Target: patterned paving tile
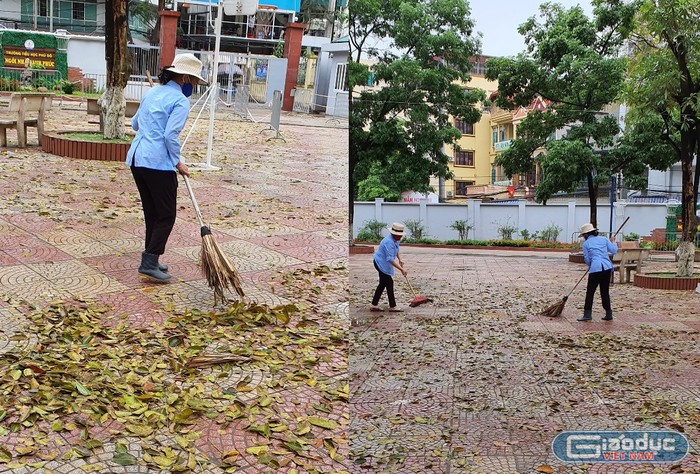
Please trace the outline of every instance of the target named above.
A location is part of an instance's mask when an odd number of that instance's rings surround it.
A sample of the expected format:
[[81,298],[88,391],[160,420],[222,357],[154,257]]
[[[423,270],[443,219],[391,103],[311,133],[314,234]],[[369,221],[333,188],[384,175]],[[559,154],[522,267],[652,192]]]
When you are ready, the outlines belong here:
[[[213,292],[205,284],[198,267],[202,239],[184,187],[179,187],[179,215],[163,259],[175,278],[169,284],[157,284],[140,279],[136,271],[143,246],[143,222],[138,197],[129,172],[121,163],[79,162],[32,151],[20,159],[0,154],[0,161],[9,160],[16,167],[13,179],[2,179],[4,195],[16,195],[19,200],[0,210],[0,294],[8,293],[10,302],[0,301],[0,352],[31,342],[10,339],[22,329],[13,305],[22,299],[42,307],[55,298],[89,297],[108,309],[103,324],[116,324],[123,316],[130,325],[146,329],[153,324],[162,325],[169,312],[196,308],[204,310],[213,308]],[[344,236],[346,183],[332,183],[343,171],[343,163],[325,164],[315,152],[310,139],[297,142],[290,132],[287,144],[265,143],[263,137],[241,134],[241,140],[250,140],[251,157],[228,153],[228,170],[219,174],[199,174],[193,181],[218,243],[230,247],[230,258],[239,268],[250,300],[271,305],[295,303],[295,299],[280,282],[282,274],[319,264],[336,265],[346,259]],[[338,445],[339,458],[333,463],[322,445],[330,434],[314,427],[313,444],[309,446],[307,456],[278,469],[262,466],[256,456],[245,454],[237,472],[256,474],[264,472],[342,472],[345,468],[343,457],[348,455],[348,444]],[[347,424],[346,405],[336,406],[309,385],[279,388],[273,395],[279,399],[280,415],[292,421],[316,412],[309,403],[330,409],[329,418]],[[109,439],[105,444],[83,459],[53,461],[42,467],[47,473],[71,474],[93,470],[103,473],[151,473],[145,466],[119,466],[111,462],[115,447]],[[320,384],[341,387],[347,383],[345,354],[319,349],[320,358],[315,364]],[[326,291],[312,303],[324,313],[320,326],[349,316],[343,288]],[[213,419],[200,447],[219,460],[221,447],[234,446],[228,441],[247,431],[235,426],[217,425]],[[298,247],[311,247],[315,255],[294,257],[245,239],[283,239],[287,236],[300,239]],[[334,143],[324,128],[313,129],[313,140],[323,140],[324,145]],[[68,446],[81,441],[75,433],[55,438]],[[222,470],[210,465],[197,470],[203,474],[223,474]],[[138,454],[144,450],[140,442],[131,440],[128,449]],[[214,147],[231,148],[230,141],[219,137]],[[42,468],[14,469],[12,474],[39,472]],[[318,202],[328,202],[328,208],[319,216]],[[44,166],[31,165],[36,156]],[[250,437],[243,441],[268,442]],[[236,178],[225,182],[225,173]],[[280,206],[287,206],[289,211],[280,212]],[[234,376],[226,383],[237,384]],[[99,432],[90,434],[103,439]],[[267,163],[260,167],[255,160]]]
[[56,247],[61,251],[75,258],[81,258],[113,255],[115,251],[109,246],[100,242],[93,241],[91,242],[76,244],[63,244]]
[[93,257],[88,257],[80,260],[96,270],[108,273],[130,270],[134,270],[138,268],[140,261],[140,252],[139,254],[121,255],[116,256],[112,255]]
[[8,288],[8,289],[21,284],[30,284],[44,281],[42,275],[28,267],[22,265],[20,266],[16,265],[9,267],[5,267],[0,275],[0,286]]
[[48,261],[58,261],[67,260],[71,258],[69,253],[62,251],[62,249],[44,244],[45,245],[35,245],[23,247],[6,247],[4,250],[7,255],[21,263],[32,263]]
[[34,305],[42,306],[46,306],[46,303],[55,299],[70,299],[74,296],[68,291],[57,287],[48,281],[42,279],[29,283],[23,283],[14,285],[7,287],[0,286],[0,293],[5,293],[19,299],[22,299]]
[[313,247],[283,248],[278,251],[285,254],[307,262],[312,262],[340,257],[346,256],[348,253],[348,249],[347,244],[340,242],[336,242],[332,243],[326,243],[317,245]]
[[93,297],[103,293],[117,292],[126,290],[126,286],[101,274],[95,274],[91,275],[86,275],[63,278],[54,278],[51,285],[58,291],[68,291],[70,294],[79,299]]

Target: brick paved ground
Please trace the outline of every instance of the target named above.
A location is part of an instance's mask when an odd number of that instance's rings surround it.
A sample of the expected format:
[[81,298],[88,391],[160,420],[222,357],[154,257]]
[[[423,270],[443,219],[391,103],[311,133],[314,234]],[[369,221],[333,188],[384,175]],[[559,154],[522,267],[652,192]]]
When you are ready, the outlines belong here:
[[[236,472],[343,472],[346,449],[347,398],[341,398],[347,381],[347,347],[343,337],[347,319],[347,124],[317,116],[282,113],[281,140],[266,140],[275,133],[265,130],[270,110],[260,109],[243,121],[222,109],[217,116],[212,161],[221,171],[194,172],[191,181],[205,220],[213,229],[215,238],[239,270],[249,302],[272,306],[294,304],[302,309],[301,316],[294,316],[291,327],[302,319],[305,328],[318,327],[319,337],[334,334],[334,345],[315,347],[311,336],[294,344],[299,347],[310,345],[294,374],[255,364],[239,366],[220,377],[211,390],[245,386],[247,394],[265,392],[270,397],[253,418],[289,420],[289,428],[296,426],[303,444],[289,448],[247,429],[255,420],[243,418],[232,424],[204,417],[195,423],[197,453],[210,464],[197,463],[192,472],[218,472],[223,454],[237,449]],[[36,134],[29,133],[30,149],[0,149],[0,296],[0,354],[17,354],[31,345],[32,337],[24,338],[28,315],[36,308],[47,308],[54,300],[79,301],[107,309],[104,317],[124,316],[128,326],[156,332],[171,316],[194,311],[226,311],[225,306],[213,307],[213,295],[199,271],[198,260],[201,244],[199,228],[184,185],[179,186],[178,217],[162,262],[169,264],[173,280],[165,285],[143,281],[136,273],[143,245],[143,222],[137,193],[129,171],[120,163],[72,160],[42,153],[37,147]],[[35,449],[22,458],[16,448],[47,435],[47,428],[29,424],[14,433],[0,427],[0,472],[158,472],[142,463],[123,467],[112,462],[118,427],[107,425],[90,434],[104,444],[83,456],[60,457],[81,441],[80,430],[49,430],[47,446],[60,455],[56,458]],[[88,123],[84,103],[55,101],[49,115],[48,130],[96,130],[97,125]],[[207,118],[198,123],[184,150],[187,162],[203,162],[206,156]],[[270,443],[278,463],[246,451],[247,447]],[[330,429],[314,425],[302,430],[308,416],[320,414],[332,424]],[[129,452],[140,458],[146,446],[131,436],[120,441],[129,445]],[[2,462],[4,448],[18,465]],[[257,397],[239,393],[241,404]],[[12,407],[0,407],[0,421],[5,415]],[[17,143],[12,132],[8,133],[9,144]],[[274,384],[274,380],[288,380],[287,384]],[[165,429],[159,436],[174,436]]]
[[[647,291],[629,284],[614,284],[611,293],[616,318],[611,322],[599,321],[604,313],[597,298],[593,323],[575,322],[582,312],[585,281],[568,301],[561,319],[540,318],[536,313],[566,295],[586,267],[568,262],[566,253],[550,253],[410,248],[404,245],[401,252],[416,293],[434,298],[434,302],[411,308],[407,306],[412,296],[405,282],[398,280],[397,296],[407,312],[398,314],[368,312],[368,303],[378,280],[369,255],[350,256],[351,317],[352,321],[349,365],[351,377],[351,472],[490,473],[530,473],[539,472],[604,473],[700,472],[698,445],[700,438],[700,295],[694,292]],[[677,465],[626,464],[564,465],[551,454],[550,444],[561,430],[592,430],[670,429],[683,431],[691,441],[692,453]],[[650,269],[673,269],[672,262],[654,261]]]

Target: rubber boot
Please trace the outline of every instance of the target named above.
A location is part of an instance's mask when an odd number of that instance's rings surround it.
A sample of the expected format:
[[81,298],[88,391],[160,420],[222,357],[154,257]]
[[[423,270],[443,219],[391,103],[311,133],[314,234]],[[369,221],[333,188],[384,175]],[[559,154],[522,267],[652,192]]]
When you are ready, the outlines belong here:
[[606,310],[606,315],[602,318],[601,319],[605,321],[608,321],[613,320],[613,312],[610,308],[610,310]]
[[159,256],[157,255],[144,252],[142,255],[142,259],[141,264],[138,270],[138,273],[145,275],[158,280],[165,281],[169,280],[172,276],[160,270],[158,260]]
[[582,317],[577,319],[577,321],[591,321],[592,319],[592,310],[584,310],[583,316]]
[[159,266],[159,270],[163,272],[167,272],[169,268],[168,265],[160,263],[159,262],[158,268]]

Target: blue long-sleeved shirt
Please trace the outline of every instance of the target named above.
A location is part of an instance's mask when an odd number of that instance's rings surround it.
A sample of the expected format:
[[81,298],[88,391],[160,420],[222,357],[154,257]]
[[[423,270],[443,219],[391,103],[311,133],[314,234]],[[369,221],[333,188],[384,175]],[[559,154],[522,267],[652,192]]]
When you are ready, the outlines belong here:
[[613,267],[609,257],[609,253],[614,255],[617,251],[617,245],[611,242],[607,238],[600,236],[591,236],[585,240],[582,247],[583,249],[584,260],[587,265],[589,265],[589,273],[593,273],[612,269]]
[[381,271],[386,274],[392,276],[394,275],[394,266],[389,263],[396,259],[399,252],[399,241],[395,240],[392,234],[389,234],[383,238],[374,254],[374,260]]
[[172,80],[165,84],[152,88],[143,98],[137,112],[132,119],[132,127],[137,133],[126,156],[126,165],[166,171],[174,171],[177,164],[180,160],[180,146],[179,134],[183,129],[189,113],[189,100],[183,94],[180,86]]

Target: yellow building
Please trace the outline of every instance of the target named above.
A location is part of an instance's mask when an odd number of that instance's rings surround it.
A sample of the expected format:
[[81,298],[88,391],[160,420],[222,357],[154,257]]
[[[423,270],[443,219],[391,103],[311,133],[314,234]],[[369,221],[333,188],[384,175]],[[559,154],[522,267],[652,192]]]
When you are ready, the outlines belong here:
[[[528,107],[521,107],[514,111],[505,110],[494,106],[491,109],[490,123],[491,129],[491,137],[490,162],[492,166],[493,181],[495,184],[506,185],[512,184],[522,192],[517,193],[531,198],[531,192],[538,182],[539,172],[539,165],[531,172],[524,175],[517,175],[510,178],[504,175],[501,167],[495,165],[495,160],[499,154],[510,148],[513,139],[517,138],[517,127],[531,111],[544,111],[547,107],[547,102],[538,96]],[[535,156],[544,151],[537,150]]]
[[[457,142],[457,147],[450,145],[445,147],[445,153],[450,157],[449,168],[454,175],[453,179],[445,180],[444,197],[448,200],[456,200],[465,199],[470,195],[483,194],[493,181],[492,168],[490,159],[491,139],[490,107],[482,107],[482,116],[479,122],[472,124],[463,122],[452,118],[453,125],[462,132],[462,136]],[[499,84],[495,81],[489,81],[484,77],[486,57],[482,57],[474,66],[469,83],[463,85],[464,89],[471,88],[484,90],[487,97],[497,90]],[[434,182],[435,189],[439,189],[439,183]]]

